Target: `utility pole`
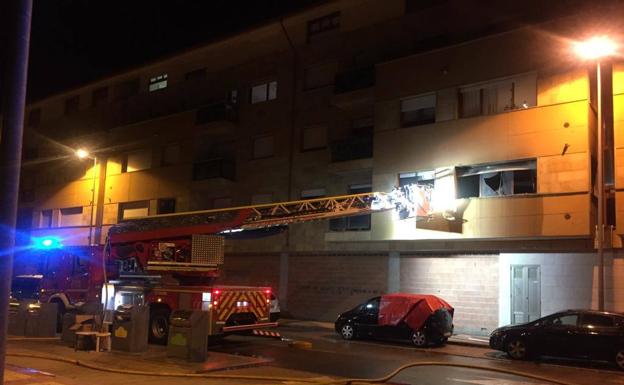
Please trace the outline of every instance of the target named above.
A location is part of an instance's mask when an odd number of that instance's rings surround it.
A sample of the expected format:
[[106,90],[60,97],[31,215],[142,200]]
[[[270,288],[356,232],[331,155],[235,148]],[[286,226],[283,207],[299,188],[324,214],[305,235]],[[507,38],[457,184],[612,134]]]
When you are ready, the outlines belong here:
[[20,174],[26,89],[32,6],[32,0],[11,0],[4,3],[6,9],[4,23],[7,27],[7,41],[3,65],[4,73],[3,80],[2,129],[0,137],[0,384],[4,383],[4,375],[9,298],[10,294],[18,199],[19,179]]

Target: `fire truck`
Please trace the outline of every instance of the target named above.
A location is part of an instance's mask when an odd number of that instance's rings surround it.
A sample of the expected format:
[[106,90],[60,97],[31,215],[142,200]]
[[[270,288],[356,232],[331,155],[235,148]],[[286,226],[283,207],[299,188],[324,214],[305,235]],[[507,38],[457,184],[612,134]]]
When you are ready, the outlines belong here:
[[41,285],[41,301],[58,302],[62,310],[76,306],[83,302],[100,300],[107,310],[115,310],[119,305],[146,304],[150,305],[149,337],[152,343],[166,343],[169,317],[175,309],[198,309],[209,313],[209,338],[218,339],[225,335],[242,331],[277,326],[277,322],[271,322],[269,313],[272,289],[268,287],[230,286],[214,285],[224,262],[225,238],[241,232],[250,232],[286,226],[293,223],[357,215],[395,208],[395,201],[385,193],[364,193],[331,197],[211,210],[149,216],[125,220],[111,227],[104,248],[60,248],[55,252],[62,258],[56,262],[57,270],[45,269]]

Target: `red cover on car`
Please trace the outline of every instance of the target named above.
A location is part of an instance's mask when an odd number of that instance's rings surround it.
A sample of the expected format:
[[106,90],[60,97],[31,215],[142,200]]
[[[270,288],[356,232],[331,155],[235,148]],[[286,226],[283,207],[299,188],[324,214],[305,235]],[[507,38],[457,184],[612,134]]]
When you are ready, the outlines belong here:
[[396,325],[403,321],[413,330],[417,330],[421,328],[432,313],[441,308],[445,308],[449,310],[452,317],[454,309],[444,300],[434,295],[411,294],[403,293],[396,293],[381,296],[378,320],[378,325]]

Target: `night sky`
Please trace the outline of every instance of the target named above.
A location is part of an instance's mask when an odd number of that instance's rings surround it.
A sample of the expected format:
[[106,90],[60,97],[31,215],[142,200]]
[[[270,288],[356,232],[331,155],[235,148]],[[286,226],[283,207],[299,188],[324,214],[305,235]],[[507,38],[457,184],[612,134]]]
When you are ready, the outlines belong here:
[[[28,95],[29,100],[35,100],[125,69],[147,63],[164,56],[249,28],[280,16],[325,1],[321,0],[129,0],[122,1],[77,0],[34,0],[31,40]],[[0,38],[0,44],[5,44],[6,32]]]

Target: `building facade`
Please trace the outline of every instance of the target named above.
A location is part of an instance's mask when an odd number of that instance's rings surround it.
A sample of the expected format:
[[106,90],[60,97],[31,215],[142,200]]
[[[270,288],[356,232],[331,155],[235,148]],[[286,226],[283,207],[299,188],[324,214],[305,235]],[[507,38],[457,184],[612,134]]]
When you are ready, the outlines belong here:
[[[20,226],[33,238],[54,235],[71,245],[103,244],[108,228],[123,218],[236,206],[417,186],[430,208],[428,216],[415,217],[391,211],[356,217],[291,225],[288,231],[267,238],[229,241],[222,283],[271,285],[278,291],[282,309],[294,317],[327,320],[367,298],[389,292],[404,291],[438,294],[456,307],[456,330],[485,335],[500,324],[523,322],[560,309],[597,307],[598,261],[594,241],[596,209],[596,80],[591,63],[582,62],[571,52],[570,39],[581,38],[580,25],[591,31],[600,13],[590,12],[575,1],[540,8],[532,4],[486,6],[478,1],[345,0],[324,3],[230,37],[30,104],[27,111],[24,162],[20,191]],[[605,176],[613,197],[608,200],[608,234],[605,270],[605,308],[624,312],[624,258],[620,251],[624,208],[622,162],[624,139],[618,132],[624,118],[624,64],[616,59],[607,64],[607,80],[613,80],[605,106],[611,170]],[[78,160],[73,154],[76,148],[87,148],[96,159]],[[602,14],[618,14],[608,5],[601,5]]]

